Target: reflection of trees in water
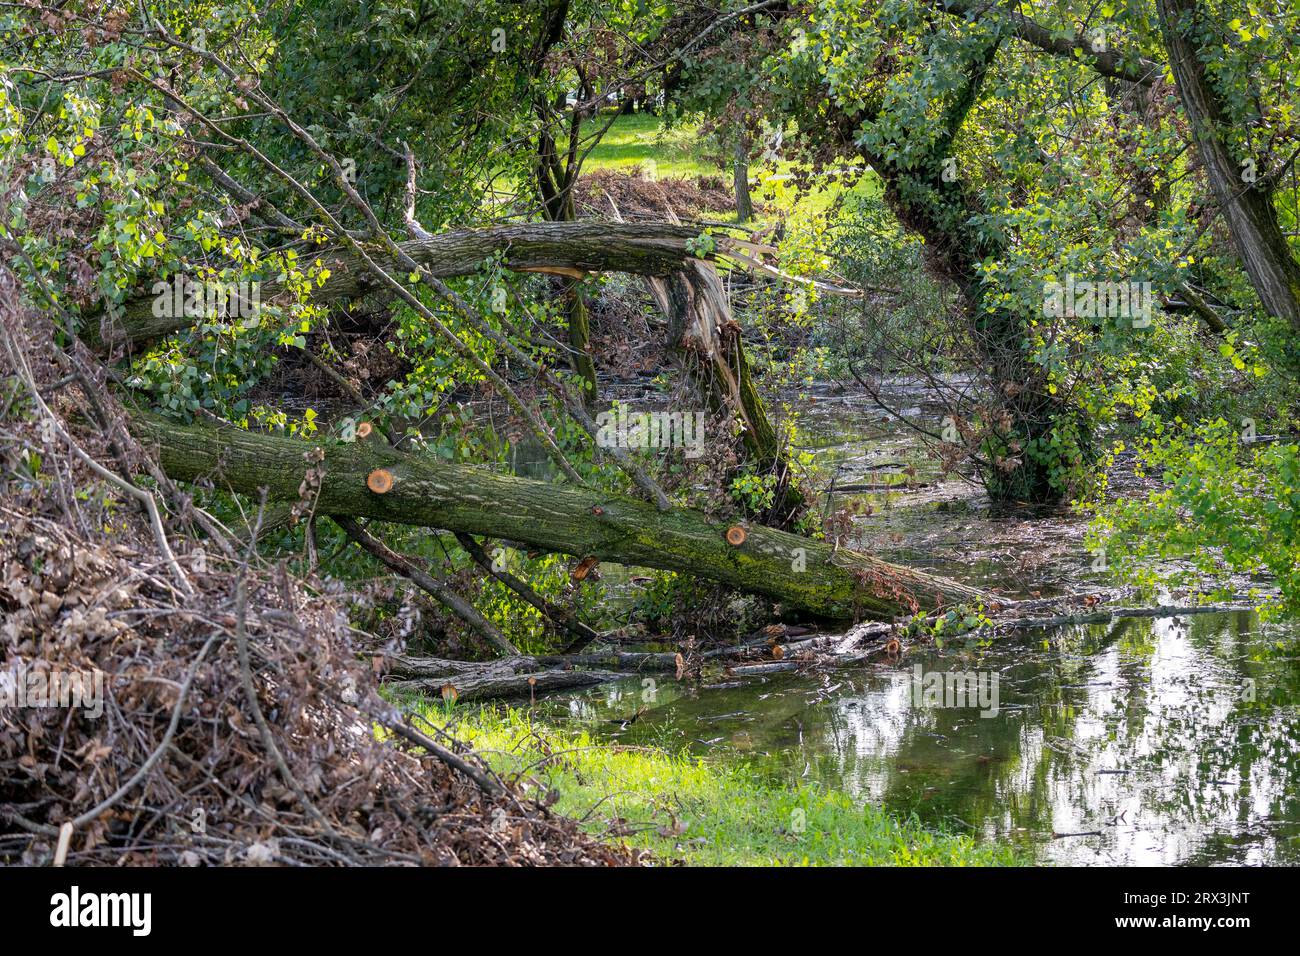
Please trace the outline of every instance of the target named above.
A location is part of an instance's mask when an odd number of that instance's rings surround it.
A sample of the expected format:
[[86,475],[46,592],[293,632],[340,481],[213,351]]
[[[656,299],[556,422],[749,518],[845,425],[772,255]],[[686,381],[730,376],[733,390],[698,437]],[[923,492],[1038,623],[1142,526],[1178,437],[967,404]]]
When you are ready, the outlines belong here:
[[[1052,633],[1050,650],[1042,648],[1043,633],[969,652],[950,649],[931,658],[912,654],[892,670],[829,672],[814,676],[787,676],[726,690],[695,692],[669,681],[661,682],[659,700],[647,706],[637,683],[601,691],[625,699],[613,709],[626,718],[641,709],[641,716],[616,736],[622,742],[682,747],[744,760],[779,786],[795,781],[848,791],[866,801],[957,830],[1041,842],[1046,833],[1102,830],[1103,835],[1048,843],[1044,855],[1076,860],[1183,863],[1296,861],[1295,835],[1300,832],[1300,754],[1300,666],[1282,656],[1264,657],[1270,637],[1253,631],[1250,614],[1194,616],[1180,620],[1127,619]],[[999,716],[981,719],[976,709],[916,709],[911,702],[912,666],[919,660],[927,670],[993,670],[999,674]],[[1246,678],[1256,680],[1257,701],[1240,699]],[[614,716],[595,707],[587,718]]]
[[[1037,653],[1030,644],[995,649],[972,661],[949,655],[934,662],[936,669],[995,669],[1001,674],[999,717],[982,719],[974,709],[915,709],[908,706],[906,682],[855,706],[841,703],[821,726],[820,741],[840,757],[833,769],[865,796],[933,823],[959,820],[975,831],[990,834],[1103,831],[1083,847],[1063,847],[1066,853],[1095,850],[1104,858],[1175,862],[1285,859],[1287,838],[1300,830],[1300,797],[1295,784],[1300,720],[1294,706],[1273,703],[1300,700],[1300,672],[1287,661],[1251,661],[1262,642],[1253,636],[1248,614],[1153,620],[1130,619],[1053,636],[1053,652]],[[1256,680],[1257,702],[1242,700],[1246,677]]]

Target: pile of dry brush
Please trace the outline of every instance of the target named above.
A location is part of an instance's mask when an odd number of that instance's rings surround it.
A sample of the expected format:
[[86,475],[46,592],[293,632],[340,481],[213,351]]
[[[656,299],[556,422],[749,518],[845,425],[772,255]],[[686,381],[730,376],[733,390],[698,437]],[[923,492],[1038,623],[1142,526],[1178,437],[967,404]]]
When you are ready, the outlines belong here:
[[[128,437],[100,366],[78,346],[56,349],[50,312],[21,311],[13,276],[0,267],[0,862],[40,864],[547,864],[612,865],[641,862],[635,853],[596,842],[548,809],[552,795],[524,796],[526,785],[501,780],[465,748],[378,697],[372,670],[356,656],[342,589],[268,563],[193,504]],[[71,675],[102,677],[102,698],[93,706],[14,706],[36,700],[25,692]]]
[[641,166],[632,166],[627,171],[603,169],[581,176],[576,186],[575,201],[584,218],[613,218],[631,221],[642,220],[663,221],[665,217],[687,221],[712,213],[734,212],[736,200],[719,176],[684,178],[650,178]]

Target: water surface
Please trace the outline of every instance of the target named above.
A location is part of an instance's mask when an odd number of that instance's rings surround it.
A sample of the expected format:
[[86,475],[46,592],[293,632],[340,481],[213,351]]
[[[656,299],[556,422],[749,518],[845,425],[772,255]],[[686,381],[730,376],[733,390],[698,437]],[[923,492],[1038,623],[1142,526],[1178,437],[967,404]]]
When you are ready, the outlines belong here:
[[[543,703],[553,718],[579,723],[600,737],[632,744],[655,744],[749,764],[774,781],[839,789],[932,825],[1019,844],[1043,863],[1135,865],[1300,863],[1300,630],[1295,622],[1262,624],[1248,611],[1163,618],[1126,618],[1111,623],[1024,632],[979,646],[913,647],[899,659],[850,668],[736,681],[714,673],[703,686],[684,686],[657,674],[652,689],[639,678]],[[803,404],[810,448],[848,484],[878,477],[881,461],[911,464],[927,489],[870,495],[871,512],[857,521],[858,544],[894,559],[924,566],[1017,598],[1085,591],[1106,581],[1083,544],[1081,519],[1058,510],[993,509],[978,490],[959,480],[941,480],[902,429],[858,395],[822,392]],[[917,669],[972,672],[997,689],[996,714],[974,705],[930,707],[916,692]],[[923,395],[900,386],[891,397],[914,416],[934,416]]]

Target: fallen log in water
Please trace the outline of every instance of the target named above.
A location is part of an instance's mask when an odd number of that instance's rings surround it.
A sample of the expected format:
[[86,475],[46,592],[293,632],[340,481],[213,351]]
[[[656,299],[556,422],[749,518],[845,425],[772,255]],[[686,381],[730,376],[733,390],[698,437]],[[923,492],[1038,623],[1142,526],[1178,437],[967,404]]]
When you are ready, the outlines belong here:
[[779,654],[783,658],[725,665],[726,675],[749,676],[795,670],[815,664],[846,665],[863,661],[883,650],[883,645],[852,654],[824,652],[841,651],[866,638],[877,638],[890,629],[886,624],[861,625],[844,635],[809,635],[778,643],[768,638],[725,647],[712,648],[686,658],[675,652],[630,652],[616,651],[562,655],[517,655],[486,662],[470,662],[403,654],[383,657],[390,687],[466,701],[527,696],[580,688],[650,673],[668,673],[679,679],[689,670],[696,674],[698,665],[724,663],[729,658],[752,658],[759,653]]
[[601,670],[582,670],[547,667],[533,657],[523,655],[484,662],[469,662],[428,658],[396,656],[387,659],[392,675],[399,679],[387,681],[388,686],[397,691],[414,691],[436,697],[443,696],[459,701],[518,698],[586,687],[627,678],[630,673]]
[[1153,617],[1169,617],[1217,613],[1248,612],[1256,610],[1255,605],[1229,604],[1214,605],[1160,605],[1148,607],[1121,607],[1107,608],[1101,607],[1088,611],[1070,614],[1017,618],[1013,617],[997,620],[993,626],[999,630],[1013,630],[1055,627],[1078,624],[1106,623],[1121,618]]
[[987,593],[948,579],[887,562],[867,554],[754,524],[739,536],[729,523],[692,509],[658,510],[653,504],[591,488],[529,480],[364,443],[318,443],[206,423],[183,425],[138,415],[130,426],[144,444],[155,446],[163,469],[175,480],[211,479],[216,486],[253,496],[265,489],[271,499],[298,501],[308,465],[305,454],[320,457],[310,465],[319,483],[313,502],[317,514],[361,517],[512,540],[538,549],[622,564],[687,573],[780,602],[785,607],[829,619],[887,618],[994,599]]

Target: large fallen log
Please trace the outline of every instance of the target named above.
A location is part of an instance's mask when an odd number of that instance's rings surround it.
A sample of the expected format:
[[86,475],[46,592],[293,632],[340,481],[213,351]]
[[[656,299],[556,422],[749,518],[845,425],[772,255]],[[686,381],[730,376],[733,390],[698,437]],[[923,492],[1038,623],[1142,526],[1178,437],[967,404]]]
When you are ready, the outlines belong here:
[[208,480],[236,492],[255,495],[265,488],[270,498],[297,502],[309,466],[320,480],[312,503],[317,514],[353,516],[512,540],[537,549],[628,565],[687,573],[781,602],[784,607],[826,618],[891,617],[960,604],[992,601],[984,592],[949,579],[894,565],[872,556],[757,525],[744,529],[690,508],[660,511],[650,503],[590,488],[533,481],[363,443],[315,445],[295,439],[210,424],[178,425],[140,414],[130,426],[144,444],[155,446],[162,466],[174,480]]
[[[695,255],[687,250],[686,241],[699,234],[699,229],[681,225],[653,223],[563,222],[518,224],[491,228],[459,230],[398,243],[402,250],[437,279],[473,274],[500,253],[509,269],[577,276],[590,272],[611,271],[650,276],[665,275],[679,269]],[[102,315],[98,326],[83,330],[82,337],[90,344],[138,344],[187,328],[203,316],[168,307],[160,296],[148,295],[127,300],[118,316]],[[327,280],[309,289],[312,300],[322,302],[355,298],[378,288],[377,280],[355,254],[336,250],[318,255],[330,272]],[[260,304],[272,304],[285,289],[274,277],[262,283],[258,291]],[[392,274],[405,275],[405,270],[387,256],[376,255],[377,263]]]

